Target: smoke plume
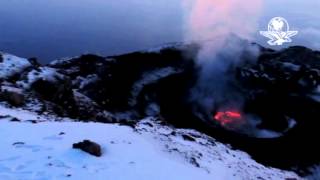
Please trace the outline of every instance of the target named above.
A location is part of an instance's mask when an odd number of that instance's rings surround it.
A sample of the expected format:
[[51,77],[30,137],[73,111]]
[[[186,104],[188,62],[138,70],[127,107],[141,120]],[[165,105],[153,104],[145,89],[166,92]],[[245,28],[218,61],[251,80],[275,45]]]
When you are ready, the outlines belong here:
[[258,52],[258,48],[253,46],[248,42],[253,40],[253,36],[257,31],[257,26],[256,22],[262,5],[262,0],[249,0],[245,1],[241,0],[186,0],[186,7],[188,14],[186,19],[187,29],[185,36],[185,40],[197,43],[201,45],[201,49],[197,57],[197,64],[200,70],[197,85],[192,89],[191,100],[199,113],[199,109],[206,114],[210,116],[213,111],[223,108],[235,108],[241,110],[242,102],[242,95],[235,82],[234,75],[234,69],[243,63],[243,59],[256,59]]

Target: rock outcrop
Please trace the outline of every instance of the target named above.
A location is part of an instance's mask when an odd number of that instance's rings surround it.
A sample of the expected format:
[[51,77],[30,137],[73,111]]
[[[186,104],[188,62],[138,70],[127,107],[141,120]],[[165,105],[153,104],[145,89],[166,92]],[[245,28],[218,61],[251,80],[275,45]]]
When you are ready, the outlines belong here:
[[15,106],[31,109],[37,104],[35,111],[55,114],[61,116],[72,117],[86,121],[96,121],[110,123],[115,122],[132,126],[140,119],[147,116],[157,116],[165,122],[178,127],[198,129],[226,143],[230,143],[235,147],[247,151],[257,160],[266,164],[282,168],[301,167],[307,167],[320,161],[318,154],[320,150],[315,143],[309,141],[319,136],[318,129],[320,124],[317,120],[320,115],[320,52],[303,47],[292,47],[278,51],[262,48],[257,61],[241,65],[233,75],[236,79],[244,98],[244,113],[259,117],[261,121],[257,127],[279,133],[279,137],[267,139],[247,136],[238,132],[232,132],[215,125],[212,118],[200,118],[204,110],[196,108],[189,100],[190,90],[197,80],[199,66],[194,62],[199,46],[195,45],[181,45],[154,51],[136,52],[124,55],[105,57],[93,55],[85,55],[75,58],[58,60],[46,65],[39,65],[34,59],[30,60],[4,54],[0,55],[0,79],[1,85],[0,100]]
[[102,154],[101,146],[98,144],[89,140],[84,140],[84,141],[77,143],[73,144],[73,148],[75,149],[79,149],[90,154],[94,156],[100,157]]

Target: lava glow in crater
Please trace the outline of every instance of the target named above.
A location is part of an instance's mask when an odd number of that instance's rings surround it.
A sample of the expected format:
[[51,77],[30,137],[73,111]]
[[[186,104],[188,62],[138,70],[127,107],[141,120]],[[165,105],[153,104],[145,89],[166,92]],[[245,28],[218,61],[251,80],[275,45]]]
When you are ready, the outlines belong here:
[[225,126],[239,124],[239,125],[243,123],[244,121],[244,119],[242,117],[241,113],[240,113],[236,111],[223,111],[225,112],[220,111],[219,113],[218,111],[214,117],[214,119],[220,123],[221,125]]

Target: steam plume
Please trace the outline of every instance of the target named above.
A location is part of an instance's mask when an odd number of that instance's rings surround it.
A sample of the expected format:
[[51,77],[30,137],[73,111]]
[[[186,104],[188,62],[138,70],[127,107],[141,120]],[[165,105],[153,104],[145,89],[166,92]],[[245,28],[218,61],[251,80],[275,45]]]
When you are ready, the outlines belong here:
[[262,0],[194,0],[196,1],[187,0],[187,6],[190,13],[187,17],[187,30],[185,37],[185,41],[193,41],[200,44],[202,48],[199,53],[197,59],[197,63],[200,69],[198,82],[192,91],[191,100],[203,111],[210,115],[211,111],[217,108],[218,104],[223,104],[233,108],[241,108],[242,97],[240,92],[236,88],[233,71],[238,65],[242,63],[243,56],[249,57],[255,59],[258,52],[258,48],[252,46],[249,42],[241,39],[252,40],[253,34],[257,31],[256,26],[256,21],[262,6]]
[[247,1],[239,0],[198,0],[190,1],[192,0],[187,0],[190,13],[187,17],[187,30],[185,38],[189,41],[194,40],[198,41],[201,40],[206,40],[220,38],[224,40],[232,33],[242,38],[251,40],[251,36],[256,30],[256,21],[262,6],[262,0],[245,0]]

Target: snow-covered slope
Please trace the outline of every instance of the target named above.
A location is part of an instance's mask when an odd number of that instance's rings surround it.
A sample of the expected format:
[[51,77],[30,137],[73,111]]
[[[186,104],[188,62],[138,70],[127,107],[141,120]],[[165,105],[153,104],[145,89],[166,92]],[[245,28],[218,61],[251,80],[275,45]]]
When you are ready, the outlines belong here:
[[0,52],[0,79],[6,79],[11,77],[22,72],[25,69],[31,66],[31,63],[26,59],[22,58],[12,55]]
[[[23,111],[1,107],[0,116],[9,115],[24,120],[20,122],[12,122],[5,118],[0,119],[0,179],[10,180],[27,179],[70,179],[125,180],[129,179],[146,180],[187,180],[202,179],[232,180],[241,179],[245,180],[256,179],[300,179],[295,173],[265,167],[255,162],[245,153],[233,150],[229,147],[218,142],[211,138],[193,130],[175,129],[157,122],[157,118],[147,118],[138,123],[134,128],[114,124],[67,122],[51,122],[29,123],[25,120],[40,117],[34,114]],[[95,157],[76,149],[72,149],[72,144],[84,140],[85,138],[101,144],[103,153],[102,157]],[[45,120],[43,114],[40,119]]]
[[[300,174],[309,173],[304,170],[319,163],[319,150],[315,137],[319,137],[319,122],[315,117],[319,117],[320,57],[318,52],[302,47],[291,47],[279,52],[262,48],[262,52],[257,61],[244,64],[236,71],[230,72],[237,80],[236,92],[241,88],[246,108],[244,117],[254,115],[261,122],[258,127],[276,132],[281,136],[268,139],[262,138],[257,139],[240,135],[242,132],[230,132],[220,127],[218,119],[213,118],[219,109],[198,106],[208,101],[196,103],[190,102],[190,91],[195,85],[198,79],[199,69],[195,60],[198,47],[183,46],[178,48],[170,47],[107,57],[103,57],[89,54],[69,59],[57,61],[48,65],[41,65],[33,59],[26,59],[3,53],[0,54],[0,179],[60,179],[64,177],[75,179],[87,179],[93,177],[97,179],[215,179],[284,179],[288,178],[299,179],[294,173],[265,167],[270,166],[293,170]],[[104,155],[100,158],[96,158],[71,148],[73,144],[85,139],[95,141],[103,147]],[[237,151],[199,132],[204,133],[225,143],[229,143],[235,148],[243,150],[251,155]],[[169,127],[165,123],[178,127],[196,129],[200,132]],[[120,126],[113,123],[126,124],[134,128]],[[79,122],[101,122],[114,124],[84,123]],[[158,123],[156,118],[146,118],[150,116],[162,118]],[[258,164],[252,158],[264,164]],[[203,93],[207,93],[206,89],[202,89]]]

